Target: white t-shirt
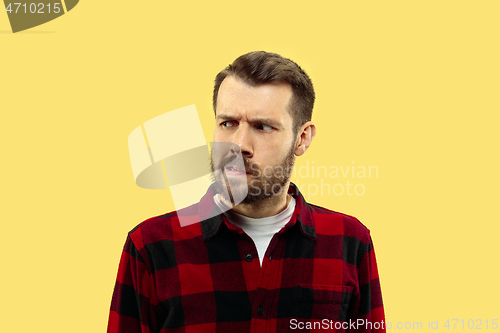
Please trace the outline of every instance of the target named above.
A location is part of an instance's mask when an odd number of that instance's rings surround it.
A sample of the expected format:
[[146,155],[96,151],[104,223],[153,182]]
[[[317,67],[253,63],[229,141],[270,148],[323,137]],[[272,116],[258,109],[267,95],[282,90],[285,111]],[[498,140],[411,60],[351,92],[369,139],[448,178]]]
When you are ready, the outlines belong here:
[[242,228],[245,233],[252,238],[257,249],[260,263],[262,266],[262,259],[274,234],[281,230],[289,221],[295,209],[296,202],[294,198],[292,197],[286,209],[276,215],[263,218],[254,218],[248,217],[227,209],[228,208],[224,203],[220,201],[217,195],[215,195],[214,200],[216,204],[222,211],[226,210],[224,213],[229,222],[238,227]]

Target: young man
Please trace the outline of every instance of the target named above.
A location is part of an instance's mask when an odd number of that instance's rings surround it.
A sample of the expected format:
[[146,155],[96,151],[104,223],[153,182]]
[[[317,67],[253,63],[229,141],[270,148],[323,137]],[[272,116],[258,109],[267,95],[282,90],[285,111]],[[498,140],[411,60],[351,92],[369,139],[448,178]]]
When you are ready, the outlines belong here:
[[[226,160],[212,160],[212,170],[222,170],[200,202],[183,210],[148,219],[129,232],[121,259],[109,317],[108,332],[255,332],[322,331],[385,331],[384,313],[376,262],[369,230],[353,217],[306,203],[298,188],[289,180],[296,156],[304,155],[317,131],[311,119],[315,96],[311,80],[297,64],[274,53],[252,52],[240,57],[216,76],[213,99],[215,121],[214,142],[224,142],[232,145],[231,151],[242,155],[244,165],[239,167]],[[201,222],[182,227],[177,216],[194,217]],[[243,200],[234,206],[234,198],[243,194]],[[213,214],[215,209],[225,213]]]

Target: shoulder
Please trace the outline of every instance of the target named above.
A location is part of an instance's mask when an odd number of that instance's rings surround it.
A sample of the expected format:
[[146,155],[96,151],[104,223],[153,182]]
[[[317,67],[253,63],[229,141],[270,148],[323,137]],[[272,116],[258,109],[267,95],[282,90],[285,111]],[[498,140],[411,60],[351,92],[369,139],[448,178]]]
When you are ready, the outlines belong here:
[[148,245],[163,242],[173,243],[173,242],[185,239],[193,238],[201,236],[201,230],[200,223],[195,223],[185,226],[181,226],[178,218],[189,217],[194,217],[189,220],[195,219],[197,215],[197,204],[196,204],[177,211],[173,211],[146,219],[133,228],[128,234],[135,246],[140,250]]
[[312,204],[307,203],[313,216],[317,234],[335,235],[339,235],[358,238],[360,240],[365,243],[369,243],[370,237],[370,230],[355,217],[347,214],[335,211]]

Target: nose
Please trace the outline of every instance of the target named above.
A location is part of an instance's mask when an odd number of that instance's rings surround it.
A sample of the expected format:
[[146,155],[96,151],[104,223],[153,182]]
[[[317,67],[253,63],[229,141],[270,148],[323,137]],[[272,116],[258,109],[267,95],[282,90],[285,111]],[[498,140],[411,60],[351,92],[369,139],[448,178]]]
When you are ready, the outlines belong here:
[[[247,158],[251,158],[253,155],[253,151],[251,139],[250,135],[250,131],[248,127],[244,125],[240,125],[237,130],[235,134],[235,137],[233,143],[237,145],[243,156]],[[231,153],[234,153],[233,149]]]

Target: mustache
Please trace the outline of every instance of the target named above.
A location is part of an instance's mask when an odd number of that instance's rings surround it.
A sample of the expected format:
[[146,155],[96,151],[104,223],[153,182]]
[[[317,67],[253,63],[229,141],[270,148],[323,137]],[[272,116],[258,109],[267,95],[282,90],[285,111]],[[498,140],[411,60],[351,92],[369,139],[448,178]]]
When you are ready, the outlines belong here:
[[234,161],[238,155],[236,154],[227,154],[227,155],[222,158],[222,159],[218,164],[218,169],[220,168],[224,168],[225,166],[230,165],[230,163]]
[[[225,156],[220,162],[219,161],[215,167],[214,165],[214,169],[223,169],[228,166],[236,166],[241,164],[239,163],[231,163],[236,159],[237,155],[232,155],[230,156]],[[242,159],[243,161],[243,167],[247,173],[251,174],[255,174],[259,172],[259,167],[258,169],[257,163],[251,161],[243,157]]]

